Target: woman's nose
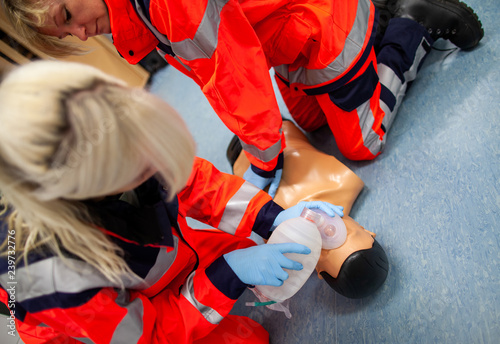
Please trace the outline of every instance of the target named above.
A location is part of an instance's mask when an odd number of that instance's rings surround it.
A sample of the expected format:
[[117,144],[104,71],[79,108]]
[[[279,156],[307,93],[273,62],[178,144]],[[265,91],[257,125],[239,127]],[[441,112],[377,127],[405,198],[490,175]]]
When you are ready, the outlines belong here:
[[74,36],[75,36],[82,41],[86,41],[88,38],[87,32],[85,27],[81,25],[77,26],[75,26],[71,31],[70,33]]

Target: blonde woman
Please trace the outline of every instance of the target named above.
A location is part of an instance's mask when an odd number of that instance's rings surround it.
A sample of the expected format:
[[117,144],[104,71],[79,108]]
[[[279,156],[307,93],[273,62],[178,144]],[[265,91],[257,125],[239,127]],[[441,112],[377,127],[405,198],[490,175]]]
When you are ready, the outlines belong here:
[[[267,238],[273,228],[305,207],[322,209],[333,215],[342,216],[342,208],[321,202],[309,202],[284,210],[272,201],[269,195],[239,177],[221,173],[208,162],[195,157],[195,144],[184,123],[171,107],[145,91],[127,87],[120,81],[90,67],[77,64],[45,61],[32,63],[13,71],[0,85],[0,187],[4,209],[0,230],[3,238],[0,277],[0,299],[8,305],[24,343],[92,342],[97,343],[219,343],[224,336],[234,336],[243,342],[268,343],[268,333],[254,321],[227,314],[246,287],[258,284],[281,285],[288,275],[282,268],[300,270],[302,265],[283,256],[287,252],[308,254],[311,250],[300,244],[257,245],[248,238],[252,230]],[[193,230],[186,224],[186,216],[208,223],[219,230]]]

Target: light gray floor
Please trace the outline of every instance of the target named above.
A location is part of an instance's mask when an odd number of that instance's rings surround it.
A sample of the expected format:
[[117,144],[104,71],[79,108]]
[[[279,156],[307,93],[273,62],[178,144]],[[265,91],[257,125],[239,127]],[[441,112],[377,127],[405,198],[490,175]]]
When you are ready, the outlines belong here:
[[[312,136],[313,143],[348,165],[366,184],[351,213],[360,224],[377,233],[377,239],[387,252],[390,262],[390,271],[385,285],[373,296],[360,300],[350,300],[338,295],[314,275],[291,301],[292,318],[288,321],[282,313],[276,313],[264,308],[249,308],[244,305],[245,300],[254,300],[252,292],[246,292],[234,309],[234,313],[249,316],[260,322],[269,331],[273,344],[349,343],[500,343],[500,271],[499,267],[500,171],[500,53],[499,28],[500,2],[496,0],[468,0],[483,22],[485,37],[474,51],[452,53],[443,60],[445,53],[433,52],[406,97],[388,137],[385,152],[373,162],[349,162],[339,154],[328,130],[320,130]],[[186,120],[198,143],[199,155],[211,161],[221,170],[231,172],[225,157],[226,147],[232,135],[216,116],[193,81],[168,66],[153,78],[152,91],[161,96],[176,108]]]

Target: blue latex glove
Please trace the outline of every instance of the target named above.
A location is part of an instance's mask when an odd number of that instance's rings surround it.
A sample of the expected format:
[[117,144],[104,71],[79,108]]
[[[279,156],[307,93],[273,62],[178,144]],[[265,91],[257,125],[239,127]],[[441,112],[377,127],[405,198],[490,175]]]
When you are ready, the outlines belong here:
[[234,272],[243,283],[250,285],[262,285],[281,286],[288,277],[288,273],[282,269],[301,270],[303,267],[301,263],[292,260],[284,256],[283,253],[291,253],[308,254],[312,251],[307,247],[303,245],[295,243],[283,243],[279,244],[265,244],[237,250],[225,254],[224,258]]
[[274,179],[271,182],[268,190],[268,194],[273,198],[275,197],[282,175],[282,169],[277,169],[276,172]]
[[336,215],[343,217],[343,207],[334,205],[326,202],[319,201],[315,201],[307,202],[303,201],[294,206],[284,210],[278,214],[273,224],[273,229],[283,222],[289,219],[299,217],[301,214],[304,208],[313,209],[319,209],[323,211],[333,218]]
[[268,178],[262,177],[257,174],[252,170],[252,166],[250,166],[244,174],[243,177],[245,180],[253,184],[259,188],[263,190],[266,186],[270,185],[268,192],[272,198],[274,198],[281,179],[282,173],[282,169],[277,169],[275,172],[275,176]]

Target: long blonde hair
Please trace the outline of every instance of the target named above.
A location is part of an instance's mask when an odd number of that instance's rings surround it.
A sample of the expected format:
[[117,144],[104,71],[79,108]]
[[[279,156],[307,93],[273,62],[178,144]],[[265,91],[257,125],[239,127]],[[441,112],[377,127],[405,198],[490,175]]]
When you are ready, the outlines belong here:
[[46,17],[49,9],[49,5],[46,0],[2,0],[4,13],[13,26],[14,30],[32,46],[51,56],[58,57],[70,55],[80,55],[88,51],[81,45],[75,44],[58,38],[40,33],[38,29],[44,26]]
[[3,204],[13,211],[9,218],[9,229],[15,230],[17,247],[24,255],[42,245],[64,258],[61,247],[97,268],[111,281],[119,282],[122,274],[131,272],[121,256],[121,251],[99,230],[81,200],[112,194],[128,185],[150,167],[156,168],[171,198],[185,186],[193,165],[195,144],[184,122],[170,106],[146,91],[128,87],[122,82],[88,66],[72,63],[42,61],[28,64],[11,72],[0,85],[0,186]]

